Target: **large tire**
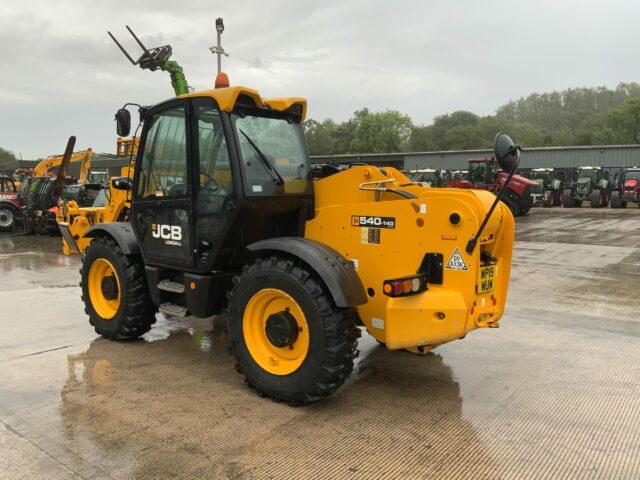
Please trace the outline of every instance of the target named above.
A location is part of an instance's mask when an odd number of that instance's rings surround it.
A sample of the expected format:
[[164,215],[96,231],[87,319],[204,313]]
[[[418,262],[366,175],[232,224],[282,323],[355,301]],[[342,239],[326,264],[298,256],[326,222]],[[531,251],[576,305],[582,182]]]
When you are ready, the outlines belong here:
[[622,207],[622,203],[619,191],[614,191],[611,193],[610,202],[610,207],[613,209],[621,208]]
[[131,340],[139,337],[150,330],[152,324],[156,322],[155,315],[157,309],[150,297],[142,263],[137,256],[124,254],[118,244],[111,237],[99,236],[94,238],[86,252],[80,272],[81,276],[82,299],[85,304],[85,309],[96,332],[106,338],[113,340]]
[[548,190],[544,192],[543,197],[542,206],[546,208],[550,208],[554,206],[555,204],[555,199],[554,192],[550,190]]
[[0,204],[0,232],[10,232],[14,231],[16,227],[16,223],[19,215],[19,210],[12,205],[7,203],[2,203],[4,204]]
[[600,190],[599,189],[595,189],[591,192],[590,197],[590,204],[591,208],[601,208],[602,206],[602,194]]
[[563,201],[562,203],[564,208],[572,208],[574,203],[573,199],[572,190],[570,189],[565,189],[563,192]]
[[[231,351],[236,361],[236,369],[245,376],[246,383],[261,395],[296,406],[308,404],[324,399],[338,388],[352,371],[359,331],[356,326],[356,314],[354,309],[337,308],[323,283],[308,266],[288,258],[272,256],[264,259],[258,259],[234,279],[234,286],[228,297],[227,321]],[[273,334],[268,322],[282,321],[283,317],[288,322],[282,331],[286,331],[286,340],[274,343]]]

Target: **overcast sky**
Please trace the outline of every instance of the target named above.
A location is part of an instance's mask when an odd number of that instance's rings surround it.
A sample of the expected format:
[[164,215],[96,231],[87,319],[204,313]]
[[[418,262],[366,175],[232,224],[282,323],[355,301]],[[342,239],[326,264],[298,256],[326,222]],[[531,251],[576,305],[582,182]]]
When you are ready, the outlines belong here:
[[6,0],[0,11],[0,145],[29,160],[62,151],[70,134],[78,136],[78,148],[91,146],[98,151],[115,152],[114,111],[126,101],[154,104],[173,95],[167,73],[143,71],[130,65],[105,33],[110,30],[137,54],[139,50],[123,26],[130,25],[148,46],[172,45],[175,59],[184,67],[189,84],[197,89],[211,88],[215,75],[215,58],[207,49],[215,42],[214,19],[222,15],[226,28],[222,43],[231,56],[222,64],[233,84],[254,87],[265,97],[300,96],[308,98],[309,116],[320,120],[329,117],[341,121],[363,106],[373,110],[396,109],[411,116],[415,123],[430,123],[434,116],[460,109],[491,115],[499,105],[529,93],[578,86],[614,86],[620,82],[639,81],[640,1],[505,0],[305,1],[128,0],[100,1]]

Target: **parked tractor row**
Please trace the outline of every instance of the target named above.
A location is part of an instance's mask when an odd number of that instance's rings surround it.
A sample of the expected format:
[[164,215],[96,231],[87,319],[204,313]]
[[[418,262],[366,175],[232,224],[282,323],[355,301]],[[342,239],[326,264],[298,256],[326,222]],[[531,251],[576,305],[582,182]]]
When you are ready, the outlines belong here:
[[541,168],[525,170],[524,175],[541,184],[543,189],[542,206],[547,207],[562,206],[566,208],[581,208],[586,201],[593,208],[603,208],[609,205],[613,208],[626,208],[629,203],[636,203],[640,207],[640,198],[638,190],[638,181],[640,177],[640,167],[631,167],[582,166],[573,168]]
[[[424,186],[485,190],[496,193],[505,183],[508,174],[499,168],[494,158],[488,157],[470,158],[467,170],[417,169],[405,173],[415,182],[420,183]],[[540,183],[520,175],[514,175],[505,190],[503,200],[514,216],[526,215],[532,207],[540,205],[542,194]]]
[[[532,206],[575,208],[581,208],[586,201],[593,208],[603,208],[609,206],[613,208],[626,208],[629,203],[636,203],[640,208],[640,167],[629,167],[582,166],[570,168],[542,168],[522,169],[512,180],[507,190],[504,201],[515,216],[526,214]],[[502,185],[507,174],[495,168],[495,162],[489,157],[469,159],[467,170],[418,169],[407,172],[413,181],[433,187],[447,187],[481,189],[494,191]]]

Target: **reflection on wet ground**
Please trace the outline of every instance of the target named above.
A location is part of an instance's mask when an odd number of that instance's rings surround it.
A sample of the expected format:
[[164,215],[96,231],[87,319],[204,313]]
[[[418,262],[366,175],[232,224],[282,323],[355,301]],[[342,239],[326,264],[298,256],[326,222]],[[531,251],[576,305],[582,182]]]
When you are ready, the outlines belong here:
[[[389,352],[363,335],[356,372],[338,393],[319,405],[295,409],[256,396],[244,386],[229,356],[221,318],[160,321],[142,341],[119,344],[98,338],[88,326],[79,297],[77,259],[58,260],[59,239],[40,238],[27,242],[14,237],[9,252],[0,238],[0,296],[3,314],[0,318],[0,478],[546,478],[637,478],[640,474],[640,386],[640,319],[633,310],[639,249],[627,223],[639,226],[640,212],[539,210],[519,223],[508,312],[501,329],[477,332],[422,357],[405,352]],[[594,227],[610,237],[610,245],[583,240]],[[25,263],[10,263],[27,251]]]

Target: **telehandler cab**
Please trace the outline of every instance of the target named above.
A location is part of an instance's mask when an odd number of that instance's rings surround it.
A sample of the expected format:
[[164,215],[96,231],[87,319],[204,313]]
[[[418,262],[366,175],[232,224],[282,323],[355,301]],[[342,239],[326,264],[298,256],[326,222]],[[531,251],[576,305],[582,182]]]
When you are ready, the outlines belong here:
[[[225,311],[230,345],[238,369],[259,393],[297,406],[321,400],[339,387],[352,370],[361,325],[389,349],[416,349],[421,352],[462,337],[477,327],[497,327],[506,301],[514,235],[514,217],[493,193],[478,190],[434,189],[415,184],[396,169],[359,165],[313,182],[310,161],[301,126],[307,105],[303,98],[263,99],[255,89],[227,87],[187,94],[142,110],[144,123],[132,181],[117,184],[131,193],[131,221],[96,224],[84,235],[93,239],[82,261],[81,286],[87,314],[97,333],[112,340],[136,339],[151,328],[158,310],[168,316],[210,316]],[[512,175],[519,161],[519,149],[506,134],[496,136],[495,155],[504,170]],[[116,116],[119,136],[129,135],[131,114],[122,109]]]

